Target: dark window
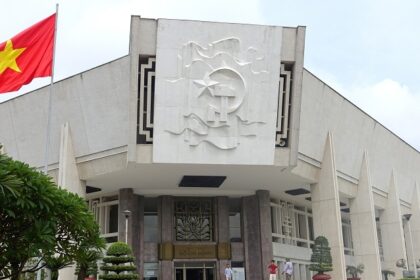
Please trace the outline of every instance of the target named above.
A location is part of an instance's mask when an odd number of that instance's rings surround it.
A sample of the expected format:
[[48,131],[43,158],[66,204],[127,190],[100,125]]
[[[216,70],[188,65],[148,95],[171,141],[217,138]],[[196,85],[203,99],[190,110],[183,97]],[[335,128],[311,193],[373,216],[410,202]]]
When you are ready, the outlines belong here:
[[118,232],[118,209],[119,209],[118,205],[111,205],[109,211],[109,233]]
[[156,198],[145,198],[144,213],[144,241],[147,242],[159,242],[158,227],[158,217],[157,204],[158,202]]
[[229,199],[229,227],[230,241],[233,242],[240,242],[242,241],[241,220],[241,200],[239,199]]

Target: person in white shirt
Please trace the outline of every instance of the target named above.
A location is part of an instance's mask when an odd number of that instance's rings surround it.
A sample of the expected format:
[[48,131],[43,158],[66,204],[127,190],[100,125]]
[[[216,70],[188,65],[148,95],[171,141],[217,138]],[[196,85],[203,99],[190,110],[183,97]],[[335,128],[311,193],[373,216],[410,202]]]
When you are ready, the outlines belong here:
[[286,280],[291,280],[291,278],[293,271],[293,264],[289,261],[291,260],[287,258],[285,264],[284,263],[282,274],[285,274],[286,278]]
[[232,269],[231,269],[229,264],[226,264],[226,267],[224,272],[225,276],[225,279],[228,280],[232,280],[232,276],[233,272]]

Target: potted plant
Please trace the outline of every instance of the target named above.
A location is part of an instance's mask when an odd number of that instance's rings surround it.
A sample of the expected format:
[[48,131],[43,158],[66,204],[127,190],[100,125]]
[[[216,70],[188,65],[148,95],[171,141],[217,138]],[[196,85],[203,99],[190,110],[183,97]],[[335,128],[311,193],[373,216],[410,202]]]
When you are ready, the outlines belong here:
[[326,280],[331,279],[331,276],[327,274],[324,274],[324,272],[328,272],[333,270],[332,265],[331,249],[330,249],[327,238],[323,236],[319,236],[314,240],[314,245],[312,249],[311,262],[312,263],[309,268],[309,270],[318,272],[311,278],[314,280]]
[[396,267],[402,268],[403,269],[407,269],[407,267],[406,260],[404,259],[398,259],[396,262]]
[[362,264],[360,264],[356,266],[352,266],[350,265],[346,267],[346,271],[348,275],[351,275],[351,278],[348,277],[347,280],[358,280],[362,279],[358,276],[364,272],[364,265]]

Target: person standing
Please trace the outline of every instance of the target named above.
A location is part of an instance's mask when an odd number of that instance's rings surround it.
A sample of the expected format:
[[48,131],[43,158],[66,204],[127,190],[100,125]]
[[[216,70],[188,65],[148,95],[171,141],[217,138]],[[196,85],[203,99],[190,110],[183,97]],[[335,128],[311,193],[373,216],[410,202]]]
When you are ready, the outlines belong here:
[[285,274],[286,278],[286,280],[291,280],[291,278],[293,271],[293,264],[289,261],[291,260],[287,258],[283,268],[282,274]]
[[272,280],[277,280],[277,278],[278,266],[276,265],[274,260],[272,260],[270,265],[268,266],[269,274],[269,279]]
[[232,280],[232,277],[233,273],[232,269],[231,269],[229,264],[226,264],[226,267],[224,272],[225,276],[225,280]]

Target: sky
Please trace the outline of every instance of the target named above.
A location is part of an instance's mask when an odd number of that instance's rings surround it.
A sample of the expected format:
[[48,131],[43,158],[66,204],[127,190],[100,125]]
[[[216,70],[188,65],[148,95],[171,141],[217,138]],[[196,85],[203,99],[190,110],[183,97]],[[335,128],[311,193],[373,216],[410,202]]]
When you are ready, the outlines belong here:
[[[55,3],[59,5],[55,76],[53,80],[57,81],[118,58],[128,54],[130,15],[138,15],[149,18],[173,18],[289,26],[306,25],[305,67],[329,85],[415,148],[420,151],[420,15],[420,0],[357,0],[347,1],[325,0],[321,1],[301,0],[124,0],[68,0],[64,1],[36,0],[16,0],[12,1],[0,0],[3,12],[0,18],[0,42],[4,41],[33,24],[55,12]],[[49,77],[36,80],[18,92],[0,95],[0,103],[18,95],[49,84]]]

